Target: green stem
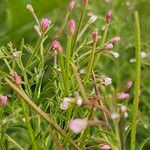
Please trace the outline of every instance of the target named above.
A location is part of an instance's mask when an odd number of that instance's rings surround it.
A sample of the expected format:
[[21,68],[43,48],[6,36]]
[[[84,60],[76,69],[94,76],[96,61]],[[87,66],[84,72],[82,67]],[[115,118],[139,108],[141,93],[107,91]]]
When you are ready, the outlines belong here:
[[[68,39],[67,45],[66,58],[66,71],[67,85],[67,89],[69,90],[69,85],[70,71],[70,64],[71,50],[72,40],[72,36],[69,36]],[[68,90],[67,93],[69,97],[69,92]]]
[[135,27],[136,43],[136,49],[135,53],[136,57],[135,72],[136,76],[135,78],[135,82],[134,93],[135,93],[134,97],[133,106],[133,111],[132,122],[131,126],[132,124],[131,131],[131,143],[130,148],[131,150],[135,150],[135,146],[136,134],[137,123],[138,107],[139,103],[140,89],[140,82],[141,66],[140,54],[141,48],[141,38],[140,29],[139,16],[137,11],[135,12],[134,13],[134,17]]
[[33,143],[33,148],[34,150],[38,150],[37,144],[35,138],[32,127],[30,123],[30,120],[27,112],[26,111],[26,106],[25,102],[21,99],[21,103],[23,110],[24,116],[25,116],[27,128],[29,132],[29,135],[31,139],[32,145]]
[[75,33],[75,38],[73,46],[74,50],[75,50],[77,42],[77,40],[81,27],[83,21],[84,15],[85,17],[86,7],[84,7],[80,18],[79,23],[76,34]]
[[67,78],[65,70],[64,61],[63,55],[61,52],[59,55],[58,53],[58,58],[59,64],[61,68],[62,76],[63,83],[65,96],[68,96],[68,92],[69,90],[67,84]]
[[93,46],[93,51],[92,49],[91,53],[89,57],[89,60],[87,68],[87,73],[89,76],[92,70],[94,58],[95,51],[96,49],[96,43],[97,45],[96,41]]
[[[107,38],[109,24],[106,24],[105,30],[104,31],[102,35],[101,43],[100,44],[100,48],[102,48],[106,41],[106,36]],[[101,54],[102,53],[99,53],[96,58],[94,65],[95,66],[99,61]]]
[[7,84],[15,91],[16,91],[17,94],[27,103],[43,118],[45,120],[54,128],[67,140],[71,145],[72,143],[72,147],[73,145],[76,149],[81,150],[75,142],[68,138],[67,134],[50,118],[47,114],[48,113],[46,113],[39,107],[26,95],[24,91],[23,91],[19,88],[6,77],[4,79]]

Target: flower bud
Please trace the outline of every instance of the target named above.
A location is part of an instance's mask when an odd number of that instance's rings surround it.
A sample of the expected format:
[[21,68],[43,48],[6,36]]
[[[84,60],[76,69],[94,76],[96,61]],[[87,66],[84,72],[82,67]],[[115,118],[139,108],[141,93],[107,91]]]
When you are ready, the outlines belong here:
[[83,5],[86,6],[88,5],[89,1],[90,0],[83,0]]
[[29,4],[25,7],[30,11],[33,12],[34,10],[31,4]]
[[74,19],[70,20],[69,25],[69,34],[72,35],[75,33],[76,24],[74,20],[72,20]]
[[14,80],[16,84],[16,85],[20,85],[21,83],[21,77],[17,74],[18,73],[14,71],[13,73],[12,71],[12,77]]
[[6,105],[8,102],[8,97],[6,96],[0,96],[0,105]]
[[76,2],[77,1],[73,0],[69,3],[68,7],[68,11],[72,11],[74,9]]
[[79,97],[78,97],[76,102],[78,106],[81,106],[83,102],[83,100]]
[[51,21],[49,19],[45,18],[43,20],[42,18],[41,25],[41,31],[44,32],[48,29],[51,23]]
[[121,40],[122,39],[118,36],[117,36],[113,38],[108,41],[108,43],[112,43],[113,44]]
[[109,51],[110,55],[111,53],[113,57],[118,58],[119,57],[119,53],[113,51]]
[[55,50],[57,53],[58,54],[62,52],[63,50],[59,41],[58,40],[54,40],[52,43],[52,47],[54,51]]
[[92,38],[93,42],[97,43],[99,38],[98,35],[98,31],[96,30],[94,30],[92,34]]
[[128,81],[126,85],[126,88],[129,89],[132,87],[133,83],[132,81]]
[[89,20],[88,22],[89,24],[93,24],[97,19],[97,16],[93,15],[92,15]]
[[147,53],[142,51],[140,55],[142,57],[140,58],[145,58],[149,55]]
[[105,20],[106,18],[106,23],[110,23],[110,22],[112,19],[112,12],[110,11],[108,12],[107,12],[106,16]]
[[123,93],[121,93],[118,95],[118,99],[122,100],[127,99],[131,98],[129,97],[131,96],[127,93],[121,92]]
[[88,122],[84,119],[73,119],[75,120],[71,120],[69,123],[69,127],[71,131],[77,134],[86,129],[86,128],[88,124]]
[[104,143],[100,145],[100,149],[103,150],[111,150],[111,148],[109,144],[105,143]]

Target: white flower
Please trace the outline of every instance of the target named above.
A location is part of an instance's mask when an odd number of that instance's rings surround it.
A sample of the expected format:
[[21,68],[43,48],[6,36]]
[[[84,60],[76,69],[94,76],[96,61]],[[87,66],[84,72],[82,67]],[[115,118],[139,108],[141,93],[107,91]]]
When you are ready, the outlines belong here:
[[85,130],[88,124],[87,120],[83,119],[73,119],[75,120],[71,120],[69,123],[69,127],[71,131],[77,134],[84,130],[84,128]]
[[83,101],[80,97],[78,98],[77,99],[77,105],[80,106],[82,105]]
[[111,119],[114,120],[118,119],[119,118],[119,114],[117,113],[112,113],[111,115]]
[[22,55],[22,52],[21,51],[17,51],[13,53],[13,57],[18,58]]
[[106,86],[111,84],[112,83],[112,79],[108,77],[104,76],[102,76],[102,83]]
[[135,58],[133,58],[128,61],[131,63],[135,63],[136,62]]
[[112,57],[118,58],[119,57],[119,53],[112,51],[108,52],[114,56]]
[[97,16],[93,15],[92,14],[88,22],[89,24],[93,24],[97,19]]
[[60,109],[65,110],[67,110],[69,106],[70,106],[73,101],[73,99],[71,98],[66,97],[66,99],[65,97],[63,101],[60,105]]
[[149,55],[145,52],[141,52],[141,55],[140,53],[141,58],[145,58]]

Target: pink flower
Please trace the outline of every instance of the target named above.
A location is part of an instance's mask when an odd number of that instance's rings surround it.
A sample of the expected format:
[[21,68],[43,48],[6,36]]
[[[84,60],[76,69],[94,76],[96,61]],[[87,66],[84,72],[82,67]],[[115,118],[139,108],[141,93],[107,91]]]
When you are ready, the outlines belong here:
[[126,85],[126,88],[129,89],[132,87],[133,83],[132,81],[128,81]]
[[110,22],[112,19],[112,12],[110,10],[108,13],[107,11],[106,18],[106,23],[110,23]]
[[103,143],[105,144],[102,144],[100,148],[102,149],[100,150],[110,150],[111,149],[110,145],[107,144],[107,143]]
[[0,105],[6,105],[8,102],[8,97],[6,96],[1,96],[0,99]]
[[74,9],[76,2],[77,1],[73,0],[69,3],[68,7],[68,11],[72,11]]
[[57,53],[57,54],[61,53],[63,49],[62,48],[60,42],[58,40],[54,40],[52,43],[52,47]]
[[76,24],[74,20],[72,20],[74,19],[70,20],[69,25],[69,31],[70,35],[73,35],[75,32]]
[[131,96],[127,93],[122,92],[122,94],[121,92],[118,96],[118,99],[122,100],[125,99],[129,99],[130,97]]
[[83,5],[86,6],[87,6],[89,1],[87,0],[83,0]]
[[114,47],[112,43],[107,43],[104,47],[106,50],[111,49]]
[[21,77],[17,74],[18,73],[14,71],[13,73],[12,71],[12,77],[17,85],[20,85],[21,83]]
[[93,42],[96,42],[94,43],[98,42],[99,37],[98,36],[98,31],[96,30],[94,30],[92,34],[92,38]]
[[84,119],[73,119],[75,120],[71,120],[69,123],[69,127],[71,131],[77,134],[86,129],[86,128],[88,124],[88,122]]
[[49,27],[51,23],[51,21],[49,19],[45,18],[43,20],[42,18],[41,24],[41,28],[42,32],[45,32]]

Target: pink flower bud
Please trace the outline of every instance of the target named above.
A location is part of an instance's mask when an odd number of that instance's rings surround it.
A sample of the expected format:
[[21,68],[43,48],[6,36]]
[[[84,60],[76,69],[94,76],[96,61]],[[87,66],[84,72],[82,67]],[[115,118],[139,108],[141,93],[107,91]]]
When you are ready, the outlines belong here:
[[99,37],[98,36],[98,31],[97,30],[93,31],[92,36],[93,43],[94,41],[95,43],[98,42]]
[[52,45],[53,51],[54,49],[57,53],[57,54],[61,53],[63,49],[62,48],[60,42],[58,40],[54,40],[52,43]]
[[131,98],[129,97],[131,96],[127,93],[121,92],[123,93],[121,93],[118,95],[118,99],[122,100],[127,99]]
[[77,1],[73,0],[69,3],[68,7],[68,11],[72,11],[74,9],[76,2]]
[[45,18],[43,20],[42,18],[41,24],[41,28],[42,32],[45,32],[49,27],[51,23],[51,21],[49,19]]
[[100,150],[111,150],[110,144],[109,146],[107,143],[103,143],[105,144],[101,144],[100,148],[102,149]]
[[77,134],[86,129],[86,128],[88,124],[88,122],[86,120],[82,119],[73,119],[75,120],[71,120],[69,123],[69,127],[71,131]]
[[108,12],[107,12],[106,16],[105,20],[106,18],[106,23],[110,23],[110,22],[112,19],[112,12],[110,11]]
[[117,36],[113,38],[108,41],[108,43],[112,43],[113,44],[120,41],[122,39],[118,36]]
[[6,96],[1,96],[0,99],[0,105],[6,105],[8,102],[8,97]]
[[20,85],[21,83],[21,77],[16,73],[18,72],[12,72],[12,77],[17,85]]
[[69,34],[72,35],[75,33],[76,24],[74,20],[72,20],[74,19],[70,20],[69,25]]
[[133,83],[132,81],[128,81],[126,85],[126,88],[129,89],[132,87]]
[[86,6],[88,5],[89,0],[83,0],[83,5]]

